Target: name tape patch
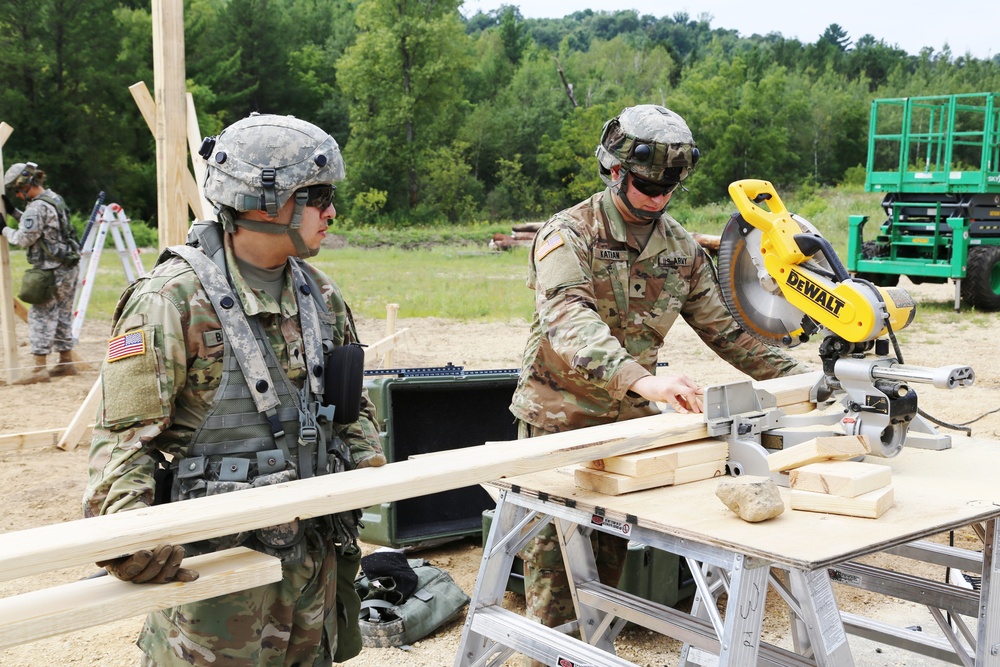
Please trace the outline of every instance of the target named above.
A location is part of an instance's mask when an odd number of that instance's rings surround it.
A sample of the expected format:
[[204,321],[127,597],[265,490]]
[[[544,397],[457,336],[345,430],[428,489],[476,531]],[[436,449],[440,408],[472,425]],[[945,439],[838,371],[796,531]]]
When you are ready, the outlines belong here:
[[145,332],[142,330],[138,330],[129,332],[109,340],[107,362],[113,362],[132,356],[143,355],[146,351]]
[[628,261],[628,252],[625,250],[615,250],[604,248],[596,248],[596,255],[599,260],[608,261]]

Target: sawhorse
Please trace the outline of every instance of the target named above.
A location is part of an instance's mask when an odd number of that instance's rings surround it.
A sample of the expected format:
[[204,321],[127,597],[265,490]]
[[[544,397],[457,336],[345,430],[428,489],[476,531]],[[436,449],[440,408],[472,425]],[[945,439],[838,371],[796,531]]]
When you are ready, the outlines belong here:
[[74,304],[73,319],[71,331],[74,341],[78,340],[97,273],[101,253],[105,245],[109,231],[116,247],[128,284],[145,275],[145,270],[139,257],[139,252],[135,244],[128,219],[121,206],[114,202],[101,207],[99,222],[96,233],[87,233],[81,253],[80,269]]
[[[826,569],[813,571],[786,570],[790,585],[786,587],[771,574],[771,563],[714,546],[640,527],[633,516],[620,521],[546,497],[532,497],[515,489],[501,492],[454,667],[482,667],[500,665],[516,651],[552,666],[578,665],[620,667],[634,664],[614,655],[612,643],[627,621],[685,641],[684,659],[690,664],[744,667],[758,664],[795,667],[811,665],[849,667],[854,664]],[[592,529],[631,539],[686,557],[702,600],[717,600],[721,585],[729,595],[724,618],[715,605],[699,603],[695,614],[687,614],[599,583],[590,539]],[[514,556],[550,521],[554,522],[566,565],[578,620],[559,628],[547,628],[501,607]],[[813,659],[760,641],[769,579],[802,622],[803,645],[807,644]]]

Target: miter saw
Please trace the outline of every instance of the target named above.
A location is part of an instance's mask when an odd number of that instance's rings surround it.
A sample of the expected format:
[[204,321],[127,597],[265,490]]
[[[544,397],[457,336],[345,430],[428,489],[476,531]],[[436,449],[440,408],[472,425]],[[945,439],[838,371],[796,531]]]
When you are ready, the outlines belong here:
[[950,447],[950,436],[940,435],[918,414],[917,397],[910,383],[928,383],[946,390],[974,383],[974,372],[969,366],[955,365],[932,368],[904,365],[894,334],[914,320],[915,302],[904,289],[879,287],[865,280],[851,277],[829,242],[806,220],[788,212],[769,181],[743,180],[732,183],[728,190],[738,210],[728,222],[720,239],[717,266],[723,298],[734,318],[749,334],[772,346],[788,348],[807,342],[812,336],[822,336],[819,348],[823,376],[814,388],[812,398],[822,409],[794,416],[774,408],[774,398],[747,382],[706,388],[705,413],[711,435],[730,440],[730,470],[735,474],[771,475],[767,466],[767,453],[822,435],[862,435],[867,437],[873,454],[886,457],[896,456],[904,444],[939,449]]

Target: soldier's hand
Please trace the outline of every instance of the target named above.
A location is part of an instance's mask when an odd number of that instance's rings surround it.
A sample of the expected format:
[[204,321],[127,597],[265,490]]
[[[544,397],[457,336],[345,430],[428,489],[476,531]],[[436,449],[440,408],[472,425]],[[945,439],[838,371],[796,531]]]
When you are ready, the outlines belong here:
[[631,385],[630,390],[651,401],[668,403],[677,412],[682,414],[703,412],[703,390],[683,373],[675,375],[655,376],[651,375],[641,378]]
[[185,554],[183,546],[159,545],[151,550],[140,550],[133,554],[110,560],[98,562],[98,566],[103,567],[111,574],[120,580],[136,583],[167,583],[172,581],[189,582],[196,580],[199,576],[196,571],[180,567]]
[[7,226],[5,217],[1,212],[0,215],[0,231]]
[[12,201],[7,195],[8,194],[4,193],[0,195],[5,206],[6,214],[13,214],[15,210],[15,207]]

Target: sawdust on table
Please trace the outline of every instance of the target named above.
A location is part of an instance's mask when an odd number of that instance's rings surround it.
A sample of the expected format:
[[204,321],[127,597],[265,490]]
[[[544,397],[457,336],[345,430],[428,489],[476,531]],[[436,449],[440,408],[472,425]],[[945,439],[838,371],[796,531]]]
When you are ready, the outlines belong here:
[[[970,363],[978,374],[975,387],[949,392],[922,386],[918,388],[922,407],[931,414],[954,423],[969,420],[1000,406],[1000,371],[995,341],[1000,339],[1000,316],[967,313],[957,316],[939,312],[926,316],[939,324],[922,334],[900,333],[906,363],[931,366],[953,363]],[[78,519],[81,515],[80,501],[87,477],[87,446],[65,451],[47,446],[0,452],[4,483],[0,487],[0,531],[12,531]],[[527,330],[526,322],[464,323],[433,318],[407,319],[405,302],[400,307],[396,329],[410,328],[410,338],[394,352],[394,367],[437,366],[452,363],[470,369],[518,368]],[[33,386],[0,386],[0,435],[64,427],[76,413],[96,380],[110,327],[107,321],[86,322],[76,352],[91,365],[80,375]],[[142,619],[137,617],[0,650],[0,667],[27,667],[39,664],[120,667],[137,664],[139,653],[134,644]],[[348,664],[363,667],[391,664],[403,667],[439,667],[453,663],[462,628],[461,618],[404,651],[396,649],[368,649]],[[669,371],[684,372],[702,385],[742,379],[740,374],[714,356],[683,322],[678,324],[669,336],[660,360],[670,362]],[[424,551],[419,555],[448,570],[465,591],[472,594],[482,553],[477,539],[469,538]],[[675,664],[679,643],[631,626],[618,640],[619,655],[640,665]],[[841,608],[877,618],[906,618],[912,606],[848,588],[836,588]],[[0,583],[0,596],[4,597],[81,578],[97,570],[86,566]],[[790,649],[789,626],[780,601],[771,594],[763,639]],[[951,285],[911,285],[903,281],[917,299],[949,304],[952,298]],[[973,424],[975,437],[1000,439],[1000,414],[993,414]],[[385,320],[360,320],[359,326],[364,342],[371,343],[385,336]],[[19,360],[26,367],[30,362],[25,325],[18,320]],[[902,567],[936,580],[944,576],[944,569],[908,563]],[[799,360],[815,362],[816,346],[808,343],[792,351]],[[958,541],[972,549],[979,548],[977,539],[968,531],[959,533]],[[508,592],[506,604],[517,612],[523,610],[523,599]],[[899,565],[901,560],[878,554],[873,558]],[[887,662],[879,664],[940,664],[936,662]]]

